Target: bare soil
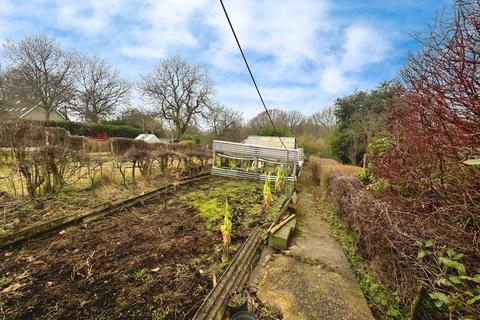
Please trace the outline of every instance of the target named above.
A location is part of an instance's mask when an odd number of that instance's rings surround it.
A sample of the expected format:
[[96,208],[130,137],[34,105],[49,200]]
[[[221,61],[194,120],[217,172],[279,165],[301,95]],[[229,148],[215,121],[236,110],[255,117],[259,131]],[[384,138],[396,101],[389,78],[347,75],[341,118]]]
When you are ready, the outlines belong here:
[[174,176],[154,180],[148,184],[144,181],[140,181],[135,185],[124,187],[118,184],[107,181],[101,181],[94,188],[90,187],[79,190],[74,188],[69,188],[55,195],[35,199],[31,199],[26,197],[18,199],[5,194],[0,194],[0,235],[12,233],[20,229],[39,222],[45,221],[59,217],[70,215],[90,209],[92,209],[99,205],[106,203],[129,198],[154,189],[171,182],[176,181]]
[[219,277],[227,265],[221,263],[222,238],[219,228],[221,220],[211,224],[201,217],[192,203],[196,199],[217,199],[220,206],[227,197],[232,213],[233,231],[231,253],[236,253],[252,229],[271,220],[281,203],[281,196],[275,197],[271,210],[273,214],[260,214],[262,183],[252,181],[225,179],[213,177],[190,184],[180,186],[145,206],[122,212],[95,223],[70,228],[55,235],[32,242],[12,251],[0,252],[0,319],[191,319],[212,287],[212,275]]
[[91,226],[69,229],[63,234],[31,244],[23,250],[5,253],[0,271],[3,278],[0,296],[1,306],[0,317],[11,319],[190,319],[211,287],[211,276],[206,272],[220,260],[219,253],[215,248],[221,245],[221,236],[207,229],[193,208],[154,210],[151,206],[110,218]]

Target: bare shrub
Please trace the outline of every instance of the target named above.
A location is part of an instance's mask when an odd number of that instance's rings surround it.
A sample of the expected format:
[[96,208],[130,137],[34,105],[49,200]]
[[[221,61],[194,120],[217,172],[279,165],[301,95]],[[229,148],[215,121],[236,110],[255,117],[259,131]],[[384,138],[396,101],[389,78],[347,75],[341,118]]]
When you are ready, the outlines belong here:
[[132,142],[133,149],[134,148],[138,150],[150,150],[154,148],[148,143],[143,140],[138,140],[134,139]]
[[79,152],[60,146],[44,146],[38,152],[39,156],[39,160],[44,166],[46,182],[46,191],[51,192],[57,192],[63,188],[69,180],[71,182],[77,181],[80,177],[76,174],[82,169],[85,164],[88,167],[90,163],[89,159],[83,156],[83,153]]
[[403,300],[403,304],[407,306],[411,305],[414,314],[415,306],[427,298],[425,293],[435,291],[438,275],[442,273],[441,268],[431,258],[423,259],[418,259],[419,245],[428,241],[433,241],[438,248],[454,247],[465,256],[463,261],[468,271],[474,270],[478,265],[478,259],[480,252],[475,239],[477,234],[464,232],[459,225],[452,224],[442,218],[442,212],[433,212],[399,197],[388,195],[377,196],[367,190],[355,176],[341,175],[330,176],[329,183],[329,193],[340,208],[339,215],[343,223],[356,234],[359,240],[359,247],[364,257],[371,262],[371,268],[381,282],[385,283],[398,290]]
[[116,168],[119,172],[122,178],[124,188],[125,186],[126,188],[126,176],[127,168],[129,161],[125,156],[119,156],[117,157],[116,158],[114,164]]
[[128,153],[128,157],[129,157],[133,164],[132,175],[134,179],[135,175],[134,173],[135,165],[137,165],[142,175],[147,181],[151,180],[152,174],[152,167],[154,162],[154,158],[152,152],[144,149],[134,149],[130,149]]
[[111,151],[110,142],[108,141],[102,141],[91,139],[85,138],[84,141],[84,149],[86,153],[107,153]]
[[133,143],[133,139],[127,138],[111,138],[110,140],[111,150],[112,154],[116,155],[120,155],[124,154],[132,147]]
[[35,197],[37,194],[37,190],[45,180],[45,178],[41,170],[41,165],[38,152],[30,150],[28,148],[44,145],[46,141],[45,130],[38,122],[28,121],[11,121],[4,123],[1,128],[0,127],[2,139],[11,150],[14,156],[16,162],[15,166],[25,180],[27,191],[30,197]]
[[79,151],[83,151],[85,150],[85,146],[86,140],[83,136],[79,136],[73,135],[74,136],[70,136],[69,143],[70,141],[69,147],[73,150]]
[[63,128],[57,127],[47,127],[49,128],[45,128],[46,136],[46,145],[53,146],[57,146],[66,148],[70,143],[70,135],[68,131]]
[[342,174],[356,174],[362,170],[360,167],[351,165],[345,165],[341,164],[335,160],[331,159],[326,159],[312,156],[309,160],[309,165],[312,171],[313,176],[320,184],[324,191],[327,189],[328,178],[333,175],[341,173]]

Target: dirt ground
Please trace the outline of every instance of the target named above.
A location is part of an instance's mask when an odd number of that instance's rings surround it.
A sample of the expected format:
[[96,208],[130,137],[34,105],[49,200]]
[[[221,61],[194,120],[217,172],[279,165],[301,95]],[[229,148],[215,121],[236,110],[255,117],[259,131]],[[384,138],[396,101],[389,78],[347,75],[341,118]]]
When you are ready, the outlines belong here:
[[0,275],[0,319],[190,319],[212,287],[212,277],[214,273],[219,277],[227,265],[221,263],[222,236],[219,230],[220,219],[208,221],[200,213],[206,201],[215,200],[220,209],[228,198],[232,214],[233,229],[232,244],[232,257],[254,227],[268,223],[274,216],[281,203],[281,195],[275,197],[269,214],[260,214],[262,183],[253,181],[212,178],[181,186],[147,205],[117,214],[92,224],[69,228],[53,236],[33,242],[13,251],[1,252]]
[[68,229],[65,233],[35,243],[19,251],[2,253],[4,261],[1,267],[0,317],[8,319],[157,319],[190,319],[205,296],[211,288],[211,276],[208,272],[219,260],[220,251],[216,250],[221,243],[221,236],[207,229],[193,208],[155,210],[150,206],[104,220],[92,226]]
[[22,198],[15,198],[6,194],[0,194],[0,235],[4,234],[8,234],[38,222],[49,220],[54,218],[78,213],[90,209],[107,202],[126,199],[154,189],[171,182],[175,181],[175,176],[165,176],[156,179],[148,183],[142,180],[138,181],[137,185],[130,185],[126,187],[110,181],[99,181],[94,188],[90,187],[81,189],[71,187],[53,196],[43,197],[34,200],[26,197]]

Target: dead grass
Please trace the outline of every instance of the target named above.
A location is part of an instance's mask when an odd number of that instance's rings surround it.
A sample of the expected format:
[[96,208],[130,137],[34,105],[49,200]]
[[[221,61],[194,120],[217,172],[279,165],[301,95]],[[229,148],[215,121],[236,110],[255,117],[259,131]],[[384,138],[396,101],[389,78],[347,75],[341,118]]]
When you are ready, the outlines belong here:
[[[112,185],[119,186],[123,185],[123,180],[118,170],[114,165],[114,158],[110,155],[103,154],[95,159],[103,162],[102,166],[95,169],[94,181],[93,184],[87,174],[87,168],[80,169],[77,174],[67,181],[65,188],[66,192],[84,191],[84,190],[106,185]],[[25,185],[20,173],[14,169],[14,166],[0,165],[0,193],[5,193],[12,197],[19,198],[26,196],[26,192]],[[152,176],[156,178],[166,176],[161,172],[160,168],[156,162],[152,169]],[[126,184],[130,186],[133,182],[132,175],[132,166],[126,167]],[[137,167],[136,172],[136,184],[143,184],[148,182],[146,178],[142,176],[140,171]]]
[[309,162],[314,177],[320,183],[322,190],[327,190],[328,184],[328,179],[332,176],[336,174],[353,175],[357,174],[363,170],[362,168],[357,166],[351,165],[345,165],[340,163],[335,160],[316,157],[310,157]]

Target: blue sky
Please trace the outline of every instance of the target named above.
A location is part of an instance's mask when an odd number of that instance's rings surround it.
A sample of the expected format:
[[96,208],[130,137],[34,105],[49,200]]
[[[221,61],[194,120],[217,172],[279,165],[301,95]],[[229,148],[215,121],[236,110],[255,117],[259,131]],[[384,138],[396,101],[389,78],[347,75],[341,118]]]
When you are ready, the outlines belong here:
[[[449,0],[265,0],[224,0],[268,106],[310,114],[332,104],[337,97],[350,93],[356,89],[370,89],[381,81],[395,78],[405,61],[409,52],[417,47],[410,34],[424,31],[439,11],[451,4]],[[209,69],[217,85],[217,97],[221,102],[243,112],[245,118],[249,119],[261,111],[261,105],[249,79],[235,43],[217,0],[149,0],[139,1],[117,0],[81,0],[71,1],[37,0],[26,1],[0,0],[0,42],[38,32],[57,38],[64,46],[75,48],[78,52],[102,55],[117,68],[126,79],[136,81],[163,57],[178,55]],[[134,103],[142,103],[138,97],[133,98]]]

